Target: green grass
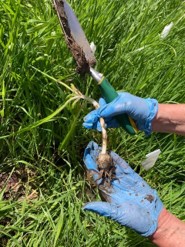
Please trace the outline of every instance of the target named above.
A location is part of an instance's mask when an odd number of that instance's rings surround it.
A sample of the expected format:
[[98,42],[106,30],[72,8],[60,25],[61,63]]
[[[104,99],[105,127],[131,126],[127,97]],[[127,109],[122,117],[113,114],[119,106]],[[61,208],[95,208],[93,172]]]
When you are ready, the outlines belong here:
[[[95,131],[87,131],[82,127],[83,117],[93,108],[85,102],[74,104],[68,103],[70,91],[58,80],[69,86],[71,82],[85,94],[96,99],[101,95],[94,81],[88,77],[80,78],[75,72],[75,65],[67,48],[56,16],[49,0],[32,1],[10,0],[1,0],[0,5],[0,106],[0,173],[10,174],[15,171],[25,171],[19,177],[26,196],[15,199],[3,200],[4,189],[0,194],[0,246],[113,246],[126,247],[153,246],[148,241],[132,231],[92,213],[85,213],[81,208],[86,201],[99,200],[98,194],[89,192],[89,187],[85,181],[85,177],[82,159],[84,148],[91,139],[100,143],[100,134]],[[184,66],[185,62],[185,4],[182,0],[166,1],[159,0],[121,1],[96,0],[70,1],[90,41],[94,41],[97,46],[97,69],[106,75],[114,87],[118,90],[125,90],[142,97],[155,97],[161,102],[185,102],[184,86],[185,78]],[[147,139],[141,132],[136,136],[130,136],[121,129],[109,131],[109,148],[115,151],[126,160],[146,179],[149,184],[157,189],[164,204],[169,210],[183,220],[185,220],[185,144],[184,137],[168,134],[153,134]],[[162,153],[155,167],[149,173],[139,169],[141,162],[145,155],[159,147]],[[160,34],[165,26],[171,22],[175,24],[166,39],[162,40]],[[35,199],[27,199],[34,190],[38,193]],[[26,180],[22,177],[26,174]]]

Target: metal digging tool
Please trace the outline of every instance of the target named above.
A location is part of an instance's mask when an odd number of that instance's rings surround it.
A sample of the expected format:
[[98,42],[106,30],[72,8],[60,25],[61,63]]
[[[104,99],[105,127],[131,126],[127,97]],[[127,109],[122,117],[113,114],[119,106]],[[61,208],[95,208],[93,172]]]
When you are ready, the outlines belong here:
[[[93,67],[96,63],[96,59],[90,47],[89,43],[81,26],[77,18],[72,9],[69,5],[65,0],[53,0],[56,11],[63,31],[65,35],[65,39],[68,46],[77,64],[77,72],[81,74],[89,73],[98,83],[102,95],[106,102],[109,103],[115,99],[118,95],[118,94],[105,77],[100,73],[96,71]],[[116,117],[120,124],[129,134],[134,135],[137,131],[136,125],[132,119],[126,114],[121,115]]]

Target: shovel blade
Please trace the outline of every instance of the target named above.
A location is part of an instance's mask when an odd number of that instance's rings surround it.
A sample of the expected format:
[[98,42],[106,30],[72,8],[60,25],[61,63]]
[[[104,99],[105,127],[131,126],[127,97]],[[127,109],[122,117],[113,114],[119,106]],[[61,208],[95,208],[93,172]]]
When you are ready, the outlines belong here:
[[[64,0],[53,0],[58,17],[62,28],[65,35],[66,41],[78,65],[79,62],[78,59],[79,56],[82,64],[80,66],[84,67],[83,66],[83,62],[85,67],[87,67],[87,63],[89,67],[90,67],[94,66],[96,62],[96,59],[90,47],[90,45],[80,24],[74,12],[68,3]],[[71,46],[71,43],[75,43],[73,44]],[[74,54],[74,53],[78,53],[79,54]],[[79,53],[81,52],[82,54]]]

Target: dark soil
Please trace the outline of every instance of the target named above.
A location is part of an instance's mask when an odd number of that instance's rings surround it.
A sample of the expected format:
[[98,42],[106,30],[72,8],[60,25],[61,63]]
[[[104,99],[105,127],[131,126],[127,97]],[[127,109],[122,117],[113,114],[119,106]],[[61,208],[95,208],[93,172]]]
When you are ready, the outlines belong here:
[[[11,175],[11,172],[4,172],[0,173],[0,191],[4,190],[3,197],[4,200],[20,200],[25,197],[29,200],[37,198],[37,193],[29,182],[28,179],[29,176],[34,176],[34,174],[28,174],[28,172],[24,169],[18,169],[20,170],[15,170]],[[29,185],[29,195],[26,196],[26,186],[27,188]]]

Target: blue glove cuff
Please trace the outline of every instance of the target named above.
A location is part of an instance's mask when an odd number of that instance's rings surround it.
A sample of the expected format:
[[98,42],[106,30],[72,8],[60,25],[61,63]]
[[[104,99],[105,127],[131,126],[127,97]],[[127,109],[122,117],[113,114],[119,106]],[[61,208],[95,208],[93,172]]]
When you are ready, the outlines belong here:
[[148,106],[149,110],[149,115],[145,121],[146,122],[140,121],[142,122],[138,121],[137,124],[139,129],[144,131],[145,133],[145,135],[149,136],[151,134],[152,130],[152,121],[156,115],[158,111],[158,101],[156,99],[146,98],[148,99],[144,99]]

